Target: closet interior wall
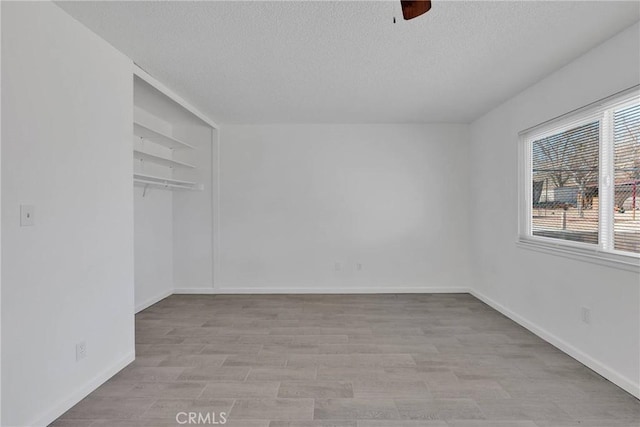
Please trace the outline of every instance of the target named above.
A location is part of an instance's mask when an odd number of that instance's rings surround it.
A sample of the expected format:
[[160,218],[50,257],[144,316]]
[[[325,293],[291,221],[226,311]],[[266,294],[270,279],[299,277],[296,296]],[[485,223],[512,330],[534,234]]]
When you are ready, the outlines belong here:
[[[135,272],[135,304],[137,312],[173,293],[176,288],[211,288],[213,283],[213,160],[217,145],[217,130],[191,112],[156,85],[136,74],[134,78],[134,150]],[[162,139],[167,135],[169,140]]]

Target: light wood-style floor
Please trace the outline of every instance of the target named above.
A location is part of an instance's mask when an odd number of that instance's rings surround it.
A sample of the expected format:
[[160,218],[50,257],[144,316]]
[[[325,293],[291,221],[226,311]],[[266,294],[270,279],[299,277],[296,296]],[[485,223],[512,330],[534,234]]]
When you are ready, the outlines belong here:
[[162,427],[179,425],[175,419],[178,412],[225,413],[229,421],[224,426],[259,427],[415,427],[419,426],[442,427],[639,427],[640,401],[471,296],[464,294],[403,295],[320,295],[172,296],[136,315],[136,360],[52,424],[57,427]]

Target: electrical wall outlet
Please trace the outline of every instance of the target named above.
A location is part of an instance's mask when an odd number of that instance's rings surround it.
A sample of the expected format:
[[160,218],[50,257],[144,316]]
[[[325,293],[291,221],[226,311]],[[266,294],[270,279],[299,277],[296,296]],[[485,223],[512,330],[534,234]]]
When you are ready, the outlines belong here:
[[362,264],[360,263],[356,263],[356,269],[357,271],[361,271],[363,268]]
[[87,357],[87,349],[85,340],[76,344],[76,361],[79,361]]
[[582,322],[586,324],[590,324],[591,322],[591,312],[590,308],[586,307],[582,307],[581,310],[581,316]]
[[341,263],[337,262],[335,262],[334,266],[334,270],[336,271],[340,271],[342,270],[342,266]]

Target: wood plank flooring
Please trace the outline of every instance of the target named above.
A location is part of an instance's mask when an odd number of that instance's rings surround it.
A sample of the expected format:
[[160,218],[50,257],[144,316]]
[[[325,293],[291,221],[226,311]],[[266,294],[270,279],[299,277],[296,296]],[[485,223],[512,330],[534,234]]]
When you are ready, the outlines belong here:
[[404,294],[400,295],[240,295],[234,296],[174,295],[136,315],[136,361],[59,418],[52,427],[162,427],[179,425],[175,414],[183,412],[226,414],[225,426],[258,427],[591,427],[639,427],[640,401],[468,294]]

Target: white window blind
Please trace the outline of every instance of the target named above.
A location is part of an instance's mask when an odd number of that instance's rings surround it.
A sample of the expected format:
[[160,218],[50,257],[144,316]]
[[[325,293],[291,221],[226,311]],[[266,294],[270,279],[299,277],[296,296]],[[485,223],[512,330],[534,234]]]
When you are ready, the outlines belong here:
[[598,243],[599,219],[598,196],[600,135],[600,121],[594,121],[576,127],[572,127],[547,137],[532,142],[532,214],[531,218],[533,235],[596,244]]
[[614,246],[616,250],[640,253],[640,204],[638,188],[640,184],[640,104],[633,104],[630,106],[613,111],[614,164],[615,183],[614,194]]

